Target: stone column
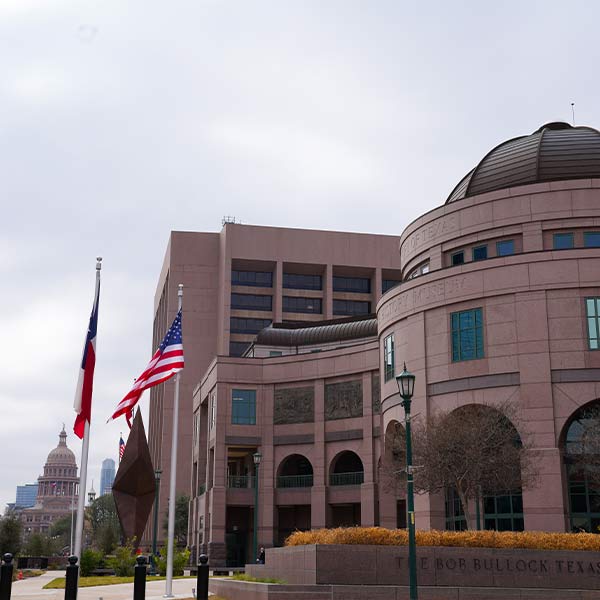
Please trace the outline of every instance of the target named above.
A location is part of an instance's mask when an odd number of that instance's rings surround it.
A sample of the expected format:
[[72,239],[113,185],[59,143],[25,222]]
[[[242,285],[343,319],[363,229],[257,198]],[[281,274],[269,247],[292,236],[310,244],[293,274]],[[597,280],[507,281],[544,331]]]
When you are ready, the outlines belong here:
[[324,380],[320,379],[315,381],[314,401],[314,430],[313,459],[313,486],[311,490],[311,528],[322,528],[326,527],[327,519],[326,511],[327,503],[327,470],[325,446],[324,396]]

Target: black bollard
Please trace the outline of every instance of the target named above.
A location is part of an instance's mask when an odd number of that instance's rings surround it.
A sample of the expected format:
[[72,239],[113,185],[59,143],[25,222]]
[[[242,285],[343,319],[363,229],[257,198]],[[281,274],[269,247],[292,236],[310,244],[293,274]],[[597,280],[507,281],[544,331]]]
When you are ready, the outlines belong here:
[[209,571],[208,558],[206,554],[201,554],[199,558],[200,564],[198,565],[197,578],[197,600],[208,600],[209,584]]
[[0,600],[10,600],[11,596],[12,579],[13,569],[13,555],[9,553],[3,555],[3,563],[0,569]]
[[66,574],[65,591],[64,600],[76,600],[78,588],[78,579],[79,567],[77,564],[78,558],[75,556],[70,556],[68,559],[69,564],[66,568]]
[[134,580],[134,587],[133,600],[145,600],[146,580],[146,560],[145,556],[139,555],[136,560],[137,563],[135,567]]

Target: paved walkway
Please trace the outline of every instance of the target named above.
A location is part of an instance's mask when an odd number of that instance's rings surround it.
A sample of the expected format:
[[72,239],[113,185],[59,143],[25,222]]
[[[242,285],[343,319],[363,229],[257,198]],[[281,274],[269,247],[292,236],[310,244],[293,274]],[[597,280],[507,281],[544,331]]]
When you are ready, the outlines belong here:
[[[47,571],[41,576],[13,582],[11,598],[17,600],[64,600],[64,590],[43,590],[43,586],[56,577],[65,577],[65,571]],[[80,588],[76,600],[133,600],[133,583],[128,584],[121,584]],[[176,598],[192,598],[192,589],[196,587],[196,579],[173,579],[173,593]],[[146,600],[162,600],[165,590],[165,580],[153,581],[148,577],[146,587]]]

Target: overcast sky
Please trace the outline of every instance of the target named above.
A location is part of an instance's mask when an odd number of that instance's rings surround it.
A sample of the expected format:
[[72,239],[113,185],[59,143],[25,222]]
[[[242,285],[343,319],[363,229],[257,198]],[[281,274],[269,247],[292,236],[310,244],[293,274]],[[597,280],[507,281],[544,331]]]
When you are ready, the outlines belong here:
[[0,326],[5,341],[0,347],[0,506],[15,500],[15,486],[36,481],[65,421],[69,445],[79,458],[81,447],[72,434],[74,388],[93,295],[95,256],[104,256],[89,472],[98,491],[101,460],[116,457],[119,432],[127,429],[123,421],[103,424],[150,357],[153,296],[170,229],[219,231],[222,215],[234,215],[244,223],[399,234],[410,220],[442,203],[459,179],[495,145],[553,120],[571,120],[571,101],[575,101],[576,123],[600,127],[597,29],[600,5],[593,2],[471,2],[378,0],[168,1],[0,0],[0,291]]

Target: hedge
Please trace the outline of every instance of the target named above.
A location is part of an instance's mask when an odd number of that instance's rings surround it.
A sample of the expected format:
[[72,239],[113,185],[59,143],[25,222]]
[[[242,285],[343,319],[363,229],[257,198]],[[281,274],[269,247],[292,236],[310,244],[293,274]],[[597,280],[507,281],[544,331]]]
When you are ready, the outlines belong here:
[[[417,545],[426,546],[478,547],[493,548],[520,548],[546,550],[567,550],[600,551],[600,535],[588,533],[560,533],[529,531],[525,532],[469,531],[458,531],[416,530]],[[285,540],[285,546],[324,544],[386,545],[399,546],[408,546],[408,530],[374,527],[366,528],[358,527],[321,529],[302,532],[296,531]]]

